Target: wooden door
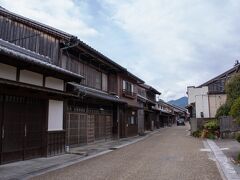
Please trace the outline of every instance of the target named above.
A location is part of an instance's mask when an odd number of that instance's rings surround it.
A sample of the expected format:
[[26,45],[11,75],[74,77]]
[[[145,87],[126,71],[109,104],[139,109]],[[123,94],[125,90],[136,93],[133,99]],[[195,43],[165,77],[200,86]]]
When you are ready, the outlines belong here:
[[93,143],[95,140],[95,131],[94,133],[95,127],[95,115],[87,115],[87,143]]
[[23,160],[24,129],[24,119],[25,107],[20,103],[24,100],[23,99],[18,97],[12,96],[5,96],[5,100],[3,109],[2,138],[2,163],[5,163],[19,160]]
[[113,128],[112,116],[108,115],[105,116],[106,120],[106,138],[109,139],[112,137],[112,126]]
[[43,153],[43,142],[42,142],[44,126],[44,121],[46,113],[45,104],[43,100],[31,98],[28,98],[25,103],[25,108],[28,113],[27,112],[25,116],[24,133],[24,159],[29,159],[39,157],[41,157]]
[[95,139],[97,140],[104,139],[106,135],[106,127],[105,116],[103,115],[96,115],[95,122]]
[[21,160],[33,158],[42,156],[43,149],[44,145],[43,146],[42,140],[43,136],[42,135],[44,131],[43,126],[45,122],[46,118],[46,103],[42,100],[34,98],[30,98],[14,96],[6,95],[2,104],[2,128],[1,159],[1,163],[6,163]]

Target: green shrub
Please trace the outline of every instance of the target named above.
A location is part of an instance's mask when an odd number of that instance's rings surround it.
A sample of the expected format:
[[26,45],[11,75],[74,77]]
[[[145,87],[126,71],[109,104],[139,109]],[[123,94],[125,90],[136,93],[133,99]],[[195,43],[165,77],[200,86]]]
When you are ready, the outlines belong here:
[[237,160],[239,163],[240,161],[240,153],[238,153]]
[[235,139],[240,143],[240,133],[238,133],[235,135]]
[[229,114],[230,109],[230,105],[228,103],[224,103],[226,104],[221,105],[218,109],[215,116],[216,119],[219,119],[220,116],[228,116]]
[[211,139],[215,139],[215,134],[214,134],[211,132],[210,134],[209,132],[207,138]]
[[234,102],[232,106],[231,105],[230,113],[229,114],[235,118],[238,122],[239,124],[240,122],[240,97],[238,97]]
[[236,74],[235,76],[231,77],[229,81],[226,84],[225,88],[227,96],[227,103],[231,106],[234,102],[236,99],[240,97],[240,74]]
[[211,120],[204,124],[204,129],[206,129],[210,131],[214,131],[219,129],[219,125],[217,121],[218,120],[213,119],[215,120]]
[[198,130],[194,132],[193,131],[192,136],[197,137],[201,137],[202,131],[203,130]]

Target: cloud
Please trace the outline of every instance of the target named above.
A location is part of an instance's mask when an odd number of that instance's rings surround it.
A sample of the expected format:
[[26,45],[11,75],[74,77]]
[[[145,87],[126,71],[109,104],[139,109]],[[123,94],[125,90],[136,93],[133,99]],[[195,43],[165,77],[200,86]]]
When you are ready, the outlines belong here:
[[119,1],[113,0],[51,0],[47,1],[35,0],[20,0],[16,1],[12,0],[1,0],[0,5],[14,12],[76,35],[94,48],[106,55],[132,72],[157,89],[162,92],[161,98],[168,100],[175,99],[185,95],[186,87],[190,85],[198,85],[212,78],[233,66],[235,59],[240,58],[240,26],[239,22],[240,16],[240,4],[238,0],[193,0],[173,0],[169,1],[165,0],[123,0]]
[[46,1],[38,0],[20,0],[16,1],[12,0],[2,0],[0,3],[3,7],[18,14],[22,15],[43,23],[49,25],[67,32],[71,34],[76,35],[84,39],[91,37],[98,36],[98,31],[90,26],[86,22],[90,22],[92,17],[88,15],[88,11],[87,4],[85,1],[80,1],[77,5],[74,0],[50,0]]
[[240,56],[239,43],[240,38],[238,21],[240,17],[239,10],[239,4],[237,0],[225,1],[216,1],[198,0],[194,1],[190,0],[172,0],[171,2],[164,0],[153,0],[147,1],[143,0],[133,1],[122,1],[104,0],[104,7],[111,10],[110,15],[116,24],[130,35],[144,53],[142,53],[141,60],[133,70],[148,82],[162,90],[164,99],[185,95],[186,86],[191,85],[197,85],[220,73],[233,65],[235,59]]

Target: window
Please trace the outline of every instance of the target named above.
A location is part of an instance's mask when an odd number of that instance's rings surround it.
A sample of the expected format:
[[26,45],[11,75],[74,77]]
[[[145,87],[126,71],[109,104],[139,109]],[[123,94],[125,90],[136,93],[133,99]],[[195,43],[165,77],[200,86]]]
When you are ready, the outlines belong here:
[[135,117],[136,116],[129,116],[128,119],[128,124],[131,125],[135,125],[136,124]]
[[124,80],[123,81],[123,90],[124,90],[128,92],[133,92],[133,84]]
[[104,91],[108,91],[108,76],[106,74],[102,73],[102,90]]

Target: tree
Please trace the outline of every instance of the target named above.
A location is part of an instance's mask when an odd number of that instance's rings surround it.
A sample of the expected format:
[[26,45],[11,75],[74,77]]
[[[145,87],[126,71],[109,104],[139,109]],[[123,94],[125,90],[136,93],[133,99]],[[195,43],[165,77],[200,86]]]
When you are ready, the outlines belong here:
[[224,103],[226,104],[221,105],[218,109],[216,113],[216,116],[215,116],[217,119],[221,116],[228,116],[229,114],[229,112],[231,108],[228,103]]
[[232,105],[237,98],[240,97],[240,75],[238,74],[237,74],[230,78],[230,79],[226,84],[225,88],[227,96],[227,102],[231,107]]
[[235,118],[239,124],[240,122],[240,97],[238,97],[234,102],[231,107],[229,114]]
[[216,118],[218,118],[221,116],[223,116],[232,115],[234,118],[239,119],[239,124],[240,122],[240,114],[238,111],[240,108],[240,98],[239,100],[240,94],[240,74],[235,74],[237,75],[232,76],[227,82],[225,86],[225,90],[227,95],[227,99],[226,103],[219,107],[216,114]]

